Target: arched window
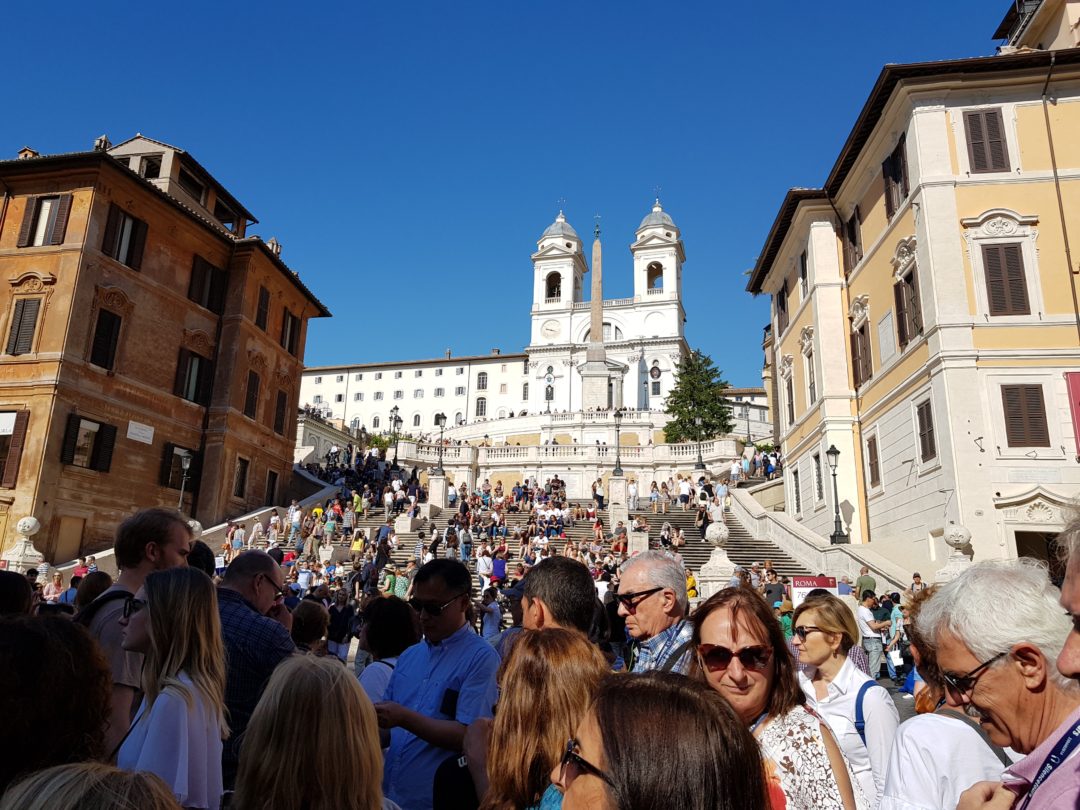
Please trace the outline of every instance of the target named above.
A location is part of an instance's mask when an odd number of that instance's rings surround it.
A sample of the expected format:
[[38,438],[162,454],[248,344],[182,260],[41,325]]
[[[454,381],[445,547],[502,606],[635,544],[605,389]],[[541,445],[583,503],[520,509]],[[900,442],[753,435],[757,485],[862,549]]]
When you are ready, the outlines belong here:
[[647,286],[650,291],[656,289],[663,290],[663,266],[658,262],[651,262],[646,269],[647,273]]
[[455,412],[454,422],[456,425],[460,425],[464,424],[464,418],[462,412]]
[[528,400],[529,396],[529,383],[525,382],[522,387],[522,400]]
[[378,416],[374,416],[372,421],[373,429],[376,429],[380,427],[380,417]]
[[488,374],[485,372],[480,372],[477,377],[477,389],[482,391],[487,390],[488,384]]
[[561,299],[561,275],[556,272],[552,272],[546,277],[545,292],[545,299]]
[[475,409],[475,415],[478,417],[482,417],[486,416],[486,407],[487,403],[486,398],[480,397],[476,400]]
[[[620,327],[609,322],[603,322],[603,342],[619,341],[623,340],[623,333]],[[586,343],[591,339],[591,330],[588,330],[583,338]]]
[[361,422],[360,417],[354,417],[351,421],[350,425],[353,430],[361,428]]
[[413,418],[413,427],[420,427],[421,422],[421,418],[419,414],[415,414]]
[[501,408],[498,410],[497,417],[500,419],[506,418],[507,413],[505,408]]

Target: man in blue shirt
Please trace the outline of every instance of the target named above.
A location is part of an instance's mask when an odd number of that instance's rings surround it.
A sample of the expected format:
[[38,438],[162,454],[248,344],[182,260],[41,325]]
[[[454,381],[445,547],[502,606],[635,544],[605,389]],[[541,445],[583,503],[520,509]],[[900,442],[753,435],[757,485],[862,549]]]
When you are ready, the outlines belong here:
[[472,578],[467,568],[455,559],[436,559],[421,567],[413,580],[413,598],[409,601],[419,615],[424,640],[402,652],[388,686],[385,701],[375,705],[381,729],[390,731],[384,767],[384,795],[405,810],[426,810],[432,807],[434,776],[440,764],[461,751],[466,727],[478,718],[491,718],[497,697],[496,674],[501,659],[492,646],[479,637],[466,622],[466,611],[470,601]]

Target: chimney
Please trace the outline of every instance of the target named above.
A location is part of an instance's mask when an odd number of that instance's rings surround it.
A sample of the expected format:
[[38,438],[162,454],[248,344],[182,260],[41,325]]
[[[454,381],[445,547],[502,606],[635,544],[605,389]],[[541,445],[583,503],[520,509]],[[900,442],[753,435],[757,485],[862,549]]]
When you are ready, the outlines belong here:
[[18,159],[28,159],[40,156],[40,153],[33,149],[25,145],[17,154]]
[[108,151],[113,145],[107,135],[104,134],[95,139],[93,147],[95,151]]
[[498,348],[494,348],[490,351],[493,356],[497,356],[501,354],[501,350]]
[[279,241],[275,237],[271,237],[267,244],[268,247],[274,255],[280,257],[281,253],[282,247]]

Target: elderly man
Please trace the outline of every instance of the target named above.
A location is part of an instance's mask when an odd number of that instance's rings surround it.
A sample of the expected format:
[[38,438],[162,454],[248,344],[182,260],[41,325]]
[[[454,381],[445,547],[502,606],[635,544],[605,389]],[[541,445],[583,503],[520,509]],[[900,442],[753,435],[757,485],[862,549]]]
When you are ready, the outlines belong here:
[[686,674],[692,659],[692,628],[686,618],[689,605],[687,594],[685,568],[671,554],[661,551],[647,551],[633,557],[621,567],[618,591],[615,596],[619,604],[618,615],[625,617],[625,625],[633,643],[629,668],[630,672],[667,671]]
[[936,647],[938,664],[944,678],[948,703],[977,719],[993,743],[1028,755],[1005,771],[1001,783],[979,782],[963,794],[956,810],[1022,807],[1026,810],[1075,810],[1080,794],[1080,730],[1080,687],[1059,672],[1055,662],[1062,655],[1073,625],[1059,607],[1059,592],[1050,584],[1044,565],[1023,558],[1012,564],[978,563],[938,591],[921,610],[917,627]]

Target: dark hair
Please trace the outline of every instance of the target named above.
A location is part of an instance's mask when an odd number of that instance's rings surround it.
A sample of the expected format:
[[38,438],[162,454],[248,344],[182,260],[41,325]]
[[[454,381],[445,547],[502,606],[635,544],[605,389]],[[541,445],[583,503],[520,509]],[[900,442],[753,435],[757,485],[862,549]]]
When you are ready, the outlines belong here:
[[76,590],[83,579],[83,576],[77,575],[72,575],[69,580],[69,588],[75,588]]
[[467,567],[459,561],[446,558],[431,560],[419,568],[413,580],[414,585],[424,584],[433,579],[441,579],[448,589],[471,594],[472,583],[473,579]]
[[749,627],[762,637],[773,650],[771,661],[773,681],[766,709],[770,717],[779,717],[794,708],[805,704],[806,697],[798,681],[795,665],[789,651],[782,629],[771,608],[757,592],[747,588],[725,588],[712,595],[695,611],[691,618],[693,629],[692,639],[695,649],[701,642],[701,628],[707,618],[718,610],[726,608],[730,611],[733,638],[737,635],[740,616],[744,616]]
[[0,570],[0,615],[10,615],[29,614],[31,607],[33,590],[26,576],[12,571]]
[[327,610],[320,602],[308,599],[300,601],[292,614],[292,627],[291,634],[294,642],[298,645],[309,645],[319,640],[326,634],[329,623],[329,614]]
[[214,552],[206,543],[201,540],[196,540],[192,545],[191,549],[187,558],[188,566],[202,571],[212,578],[215,574],[216,569]]
[[237,584],[244,583],[259,574],[270,574],[280,566],[264,551],[251,549],[240,553],[231,561],[224,574],[222,581],[226,584]]
[[[617,810],[651,810],[658,807],[676,807],[682,810],[765,810],[769,807],[764,767],[756,740],[725,699],[705,685],[678,674],[654,671],[635,675],[613,674],[601,682],[592,709],[599,727],[612,801]],[[665,756],[657,757],[656,740],[664,740]]]
[[113,577],[105,571],[98,570],[87,574],[79,585],[76,593],[75,602],[76,608],[81,609],[92,602],[113,584]]
[[116,564],[121,569],[135,568],[145,560],[145,548],[148,543],[164,544],[168,542],[173,525],[180,525],[190,539],[193,531],[178,511],[157,507],[141,510],[125,519],[118,528],[114,545]]
[[420,641],[420,636],[416,624],[417,618],[415,613],[406,602],[395,596],[378,597],[370,602],[364,610],[364,625],[368,650],[376,660],[398,656],[406,649]]
[[109,667],[100,650],[85,628],[62,616],[18,617],[0,619],[0,659],[6,663],[0,669],[0,715],[4,718],[6,739],[18,741],[0,761],[0,794],[18,776],[55,765],[102,758],[112,687]]
[[524,597],[531,601],[539,598],[551,612],[552,616],[560,626],[579,630],[588,635],[592,626],[597,593],[591,574],[585,565],[568,557],[556,556],[543,559],[529,571],[524,580]]
[[862,591],[861,597],[861,601],[865,601],[871,598],[877,598],[873,590],[866,589]]

